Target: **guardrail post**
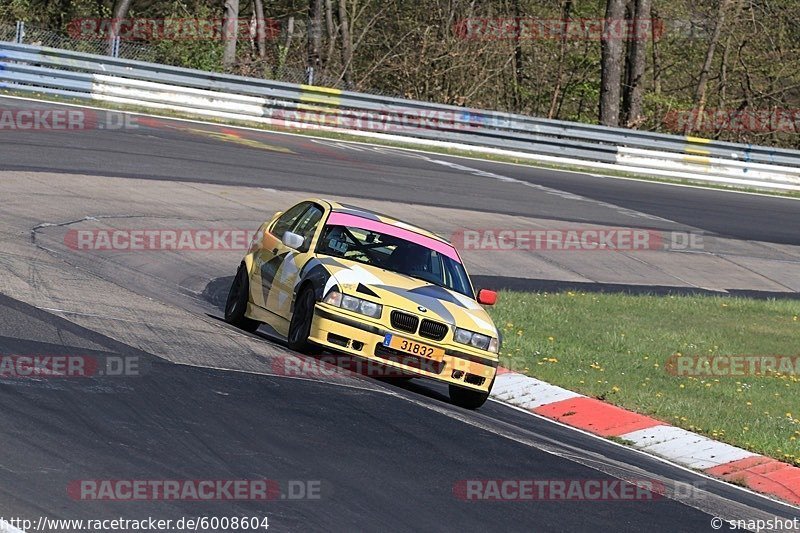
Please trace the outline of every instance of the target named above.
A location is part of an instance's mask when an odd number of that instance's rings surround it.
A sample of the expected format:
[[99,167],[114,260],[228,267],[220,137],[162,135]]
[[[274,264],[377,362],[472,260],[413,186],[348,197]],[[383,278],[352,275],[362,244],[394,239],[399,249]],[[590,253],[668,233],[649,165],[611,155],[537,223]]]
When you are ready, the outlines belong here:
[[19,44],[23,44],[25,34],[24,25],[24,21],[17,21],[16,26],[15,43]]
[[120,42],[121,40],[120,36],[115,36],[112,42],[111,51],[111,56],[115,58],[119,57],[120,46]]

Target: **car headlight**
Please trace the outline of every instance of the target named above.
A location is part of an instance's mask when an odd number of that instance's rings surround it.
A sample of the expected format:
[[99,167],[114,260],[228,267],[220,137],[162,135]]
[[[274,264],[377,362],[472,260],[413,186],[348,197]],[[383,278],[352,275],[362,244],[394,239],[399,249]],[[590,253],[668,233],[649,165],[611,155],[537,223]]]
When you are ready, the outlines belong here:
[[499,347],[499,343],[497,338],[490,337],[486,335],[459,328],[455,328],[454,337],[455,342],[471,346],[480,349],[489,351],[497,354]]
[[325,303],[374,318],[380,318],[382,311],[382,305],[359,298],[343,294],[333,288],[326,296],[323,301]]

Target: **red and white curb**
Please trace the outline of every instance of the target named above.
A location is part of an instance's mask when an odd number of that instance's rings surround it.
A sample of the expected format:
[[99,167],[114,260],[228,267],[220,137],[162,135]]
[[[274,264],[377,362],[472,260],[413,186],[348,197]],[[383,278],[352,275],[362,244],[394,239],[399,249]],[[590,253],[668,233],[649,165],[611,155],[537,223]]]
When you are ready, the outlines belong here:
[[796,505],[800,505],[800,468],[706,437],[574,392],[506,369],[499,369],[491,395],[493,399],[516,406],[576,428],[604,437],[615,437],[630,442],[633,447],[681,465],[725,480],[744,485],[756,491],[772,495]]

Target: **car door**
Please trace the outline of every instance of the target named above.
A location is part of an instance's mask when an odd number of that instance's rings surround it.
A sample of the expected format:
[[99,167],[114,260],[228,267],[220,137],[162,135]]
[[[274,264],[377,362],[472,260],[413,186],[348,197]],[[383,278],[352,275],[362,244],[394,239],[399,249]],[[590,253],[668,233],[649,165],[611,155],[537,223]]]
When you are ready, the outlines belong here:
[[278,299],[276,308],[279,315],[289,321],[295,292],[295,288],[299,281],[300,272],[312,254],[313,240],[324,214],[324,209],[316,204],[312,204],[297,221],[291,231],[303,238],[303,243],[299,248],[291,250],[277,275],[273,285],[273,290],[276,294]]
[[254,296],[254,303],[274,313],[277,312],[270,303],[276,299],[272,293],[274,280],[290,249],[282,243],[283,234],[291,229],[311,204],[310,202],[303,202],[290,208],[278,217],[264,232],[262,246],[254,253],[254,275],[251,279],[251,283],[254,288],[258,287],[258,297]]
[[310,202],[298,218],[294,220],[289,230],[303,238],[303,244],[296,249],[288,247],[281,242],[278,245],[278,252],[275,256],[276,269],[272,279],[267,305],[272,312],[287,320],[290,318],[295,286],[299,280],[300,270],[310,257],[313,238],[324,213],[323,207]]

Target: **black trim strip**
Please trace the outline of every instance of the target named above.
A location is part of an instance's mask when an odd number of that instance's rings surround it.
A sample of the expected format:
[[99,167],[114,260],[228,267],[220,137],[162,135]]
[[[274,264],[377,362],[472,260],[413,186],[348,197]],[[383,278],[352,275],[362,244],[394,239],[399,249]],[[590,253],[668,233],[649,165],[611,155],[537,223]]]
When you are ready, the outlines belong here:
[[446,349],[444,354],[474,362],[495,368],[499,367],[499,361],[494,361],[483,358],[479,356],[464,353],[449,349]]

